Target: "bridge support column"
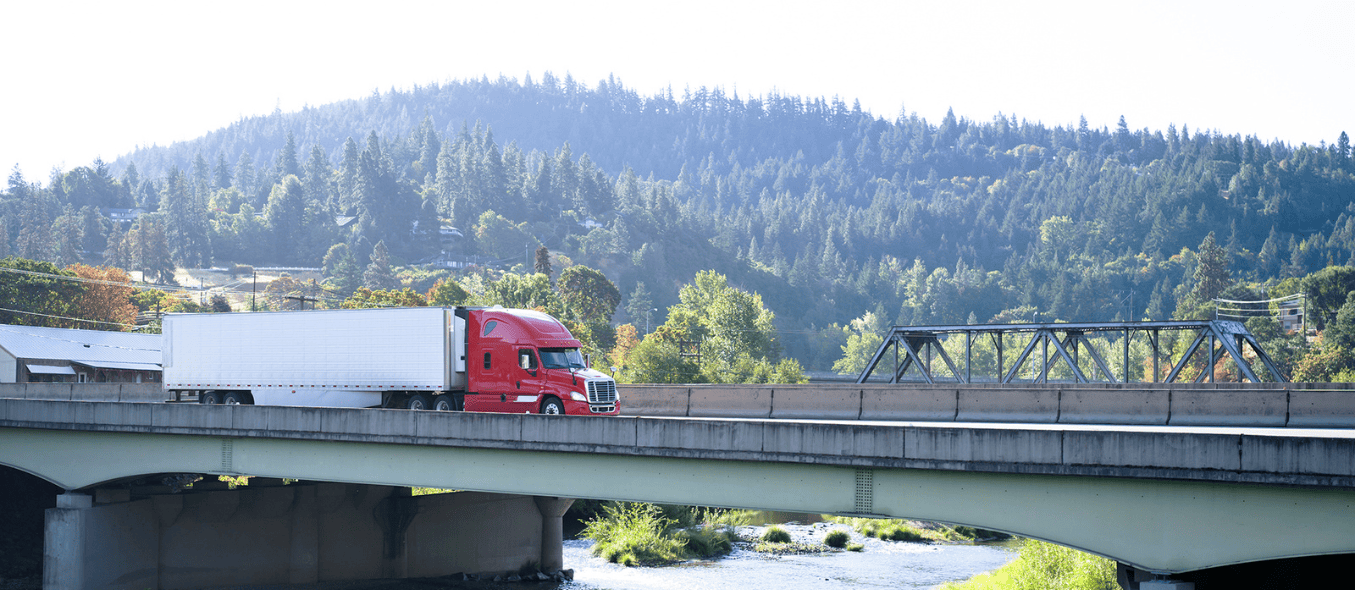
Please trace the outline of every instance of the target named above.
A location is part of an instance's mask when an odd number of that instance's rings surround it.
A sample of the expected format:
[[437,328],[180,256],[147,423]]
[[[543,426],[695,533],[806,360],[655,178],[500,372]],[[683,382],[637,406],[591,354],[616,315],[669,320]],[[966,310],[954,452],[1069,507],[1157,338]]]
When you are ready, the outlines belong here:
[[563,569],[563,530],[562,517],[575,500],[570,498],[534,496],[533,498],[542,518],[541,554],[540,565],[541,570],[551,572]]
[[58,496],[58,507],[47,510],[44,558],[44,589],[174,590],[233,585],[264,585],[339,580],[445,576],[456,572],[494,574],[516,571],[525,564],[539,563],[544,571],[562,570],[562,516],[573,499],[469,492],[411,496],[408,488],[334,483],[283,485],[260,477],[250,485],[232,490],[202,484],[203,490],[157,494],[134,499],[127,489],[96,490],[93,495],[68,493]]
[[[82,590],[86,588],[107,588],[135,590],[157,587],[159,582],[158,562],[159,544],[158,528],[155,515],[149,503],[124,504],[128,509],[111,511],[95,505],[96,497],[86,494],[65,493],[57,496],[57,507],[47,510],[45,515],[43,584],[45,590]],[[109,576],[108,572],[117,572],[117,576]]]

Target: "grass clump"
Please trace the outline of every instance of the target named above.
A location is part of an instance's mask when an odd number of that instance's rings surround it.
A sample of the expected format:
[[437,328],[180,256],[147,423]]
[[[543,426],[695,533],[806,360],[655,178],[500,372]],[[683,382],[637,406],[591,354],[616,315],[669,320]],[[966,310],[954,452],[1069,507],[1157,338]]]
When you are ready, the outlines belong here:
[[888,541],[925,542],[929,540],[923,533],[911,526],[903,520],[891,519],[852,519],[858,521],[851,523],[856,530],[863,535]]
[[962,583],[949,583],[942,586],[942,590],[1113,590],[1118,588],[1115,561],[1057,545],[1035,540],[1025,540],[1016,559],[991,573],[980,574]]
[[791,536],[784,528],[777,526],[771,526],[766,529],[760,538],[762,542],[771,543],[791,543]]
[[848,543],[845,548],[847,551],[860,552],[864,550],[864,545],[859,543]]
[[824,544],[830,547],[841,549],[848,546],[850,539],[850,533],[840,529],[836,529],[829,532],[824,539]]
[[706,558],[730,552],[737,537],[732,525],[725,523],[740,518],[727,511],[623,502],[603,503],[594,518],[588,521],[580,536],[594,540],[593,553],[611,562],[627,566],[655,565],[680,561],[693,558]]

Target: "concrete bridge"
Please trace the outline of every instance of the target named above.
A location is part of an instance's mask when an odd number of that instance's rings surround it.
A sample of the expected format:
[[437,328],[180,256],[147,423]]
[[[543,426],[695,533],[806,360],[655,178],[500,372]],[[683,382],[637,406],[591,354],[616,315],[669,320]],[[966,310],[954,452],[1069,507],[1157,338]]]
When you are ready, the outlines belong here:
[[[1299,389],[1153,390],[1031,388],[1011,391],[945,388],[895,391],[895,412],[938,404],[932,421],[875,420],[887,393],[854,385],[841,388],[767,386],[758,388],[658,387],[626,388],[621,397],[634,412],[683,416],[573,417],[92,401],[0,400],[0,462],[89,495],[68,495],[66,510],[82,510],[121,493],[106,484],[148,474],[175,473],[246,475],[373,486],[372,508],[396,486],[425,486],[481,492],[479,501],[512,503],[514,497],[536,497],[535,521],[521,525],[522,536],[537,539],[544,559],[556,536],[563,496],[932,520],[1005,531],[1067,545],[1114,558],[1130,569],[1170,574],[1286,558],[1355,553],[1355,431],[1337,428],[1355,413],[1343,392]],[[162,570],[154,584],[128,570],[99,584],[85,580],[59,587],[177,587]],[[23,397],[62,397],[60,391],[36,389]],[[692,418],[703,413],[745,414],[759,417]],[[390,519],[362,525],[368,530],[390,530]],[[293,495],[334,495],[333,487]],[[293,556],[304,563],[309,554],[304,546]],[[381,571],[400,572],[388,562]],[[1151,401],[1165,394],[1166,406]]]

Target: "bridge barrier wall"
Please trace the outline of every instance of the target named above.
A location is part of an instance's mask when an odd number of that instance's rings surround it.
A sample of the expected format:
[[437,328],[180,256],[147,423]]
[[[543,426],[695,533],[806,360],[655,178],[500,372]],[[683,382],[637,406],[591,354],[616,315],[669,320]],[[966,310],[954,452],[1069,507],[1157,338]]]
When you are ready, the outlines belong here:
[[1355,391],[1327,391],[1302,389],[1289,391],[1289,416],[1287,425],[1293,427],[1328,428],[1355,428]]
[[746,418],[1051,423],[1084,424],[1355,428],[1355,392],[1345,384],[1292,384],[1297,387],[1280,389],[1273,383],[1216,383],[1160,384],[1146,383],[1040,384],[1006,385],[989,383],[954,385],[898,384],[858,384],[760,385],[620,385],[623,415]]
[[685,386],[635,385],[619,385],[619,395],[623,415],[636,416],[687,416],[691,390]]
[[775,419],[841,419],[854,420],[860,418],[862,402],[862,388],[857,385],[776,385],[772,393],[771,417]]
[[106,383],[0,383],[0,398],[76,401],[113,401],[132,402],[139,401],[154,402],[165,401],[167,397],[160,383]]
[[955,420],[965,422],[1001,422],[1056,423],[1059,417],[1059,389],[1014,388],[1002,389],[966,389],[958,389],[958,412]]
[[954,421],[958,412],[958,389],[951,387],[903,388],[892,385],[862,384],[861,420],[938,421]]
[[687,416],[692,417],[766,418],[771,416],[773,388],[764,386],[744,386],[738,385],[716,386],[703,386],[693,385],[690,389],[690,401]]
[[24,399],[70,401],[72,398],[72,388],[74,384],[66,383],[27,383],[23,385],[24,392],[23,395]]
[[1060,389],[1059,410],[1059,422],[1078,424],[1121,424],[1166,425],[1170,414],[1170,391],[1161,389]]
[[1211,426],[1238,425],[1282,427],[1286,425],[1288,406],[1288,392],[1282,389],[1220,390],[1183,389],[1172,391],[1170,425]]

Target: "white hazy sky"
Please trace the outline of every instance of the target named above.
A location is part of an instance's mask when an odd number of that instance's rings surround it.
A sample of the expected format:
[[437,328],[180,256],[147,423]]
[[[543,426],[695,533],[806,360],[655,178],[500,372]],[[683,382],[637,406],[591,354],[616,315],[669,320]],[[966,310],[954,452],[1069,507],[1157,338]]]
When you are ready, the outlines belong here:
[[101,157],[109,161],[137,147],[191,139],[249,116],[368,96],[373,90],[468,78],[568,73],[591,86],[611,73],[645,97],[669,85],[680,96],[683,87],[721,86],[742,96],[782,93],[861,100],[862,107],[892,120],[903,108],[937,123],[949,107],[959,116],[987,121],[1000,112],[1051,125],[1074,124],[1084,115],[1093,127],[1114,126],[1122,114],[1132,129],[1165,129],[1168,124],[1301,143],[1333,142],[1342,130],[1355,133],[1355,3],[1350,0],[1190,1],[756,1],[611,2],[601,0],[482,2],[253,2],[28,2],[4,0],[0,10],[0,165],[6,178],[17,163],[28,180],[46,183],[52,168],[71,169]]

